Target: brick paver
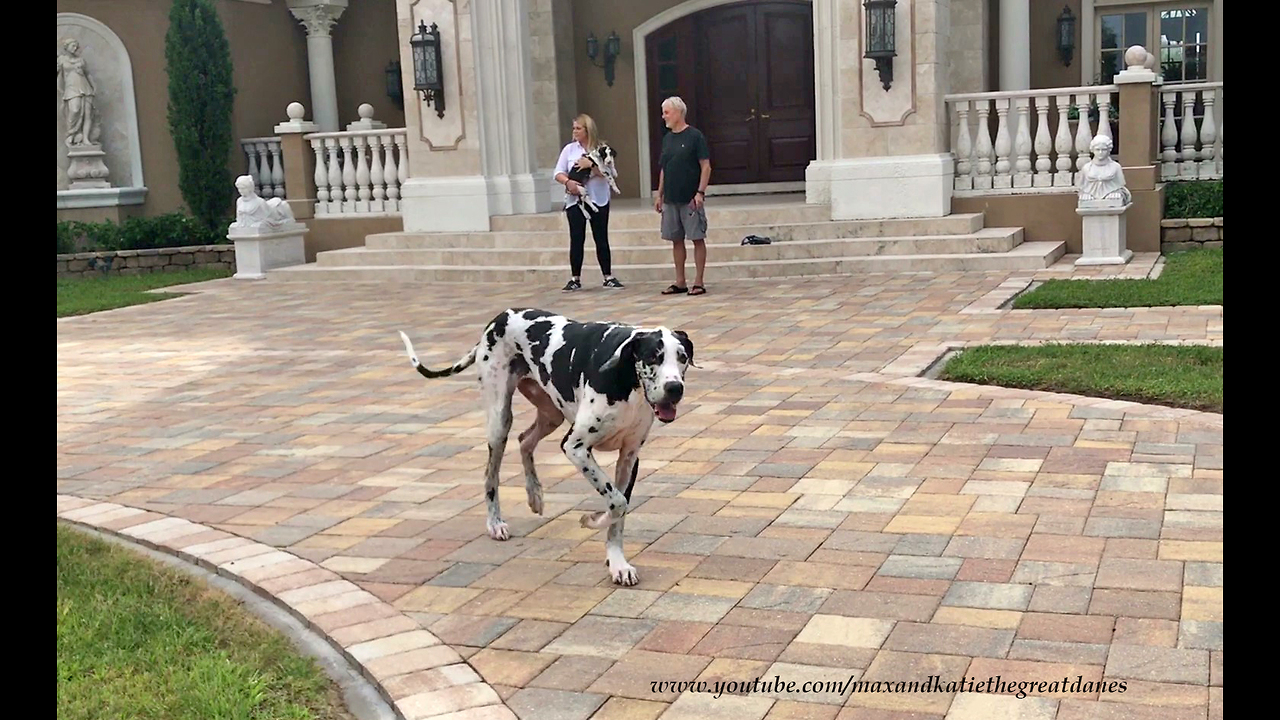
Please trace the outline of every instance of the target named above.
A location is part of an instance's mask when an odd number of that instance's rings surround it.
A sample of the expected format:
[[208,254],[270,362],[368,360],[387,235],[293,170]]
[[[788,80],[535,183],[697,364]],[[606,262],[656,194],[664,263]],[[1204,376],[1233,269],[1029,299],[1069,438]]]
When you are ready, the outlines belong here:
[[[984,342],[1170,342],[1222,344],[1221,307],[1008,311],[998,305],[1032,279],[1072,274],[1062,266],[1035,275],[911,274],[713,284],[703,298],[663,298],[646,286],[562,296],[555,288],[312,286],[220,282],[191,297],[58,322],[58,515],[210,564],[291,608],[363,666],[407,716],[508,717],[1027,718],[1220,716],[1222,700],[1222,416],[1091,398],[945,383],[918,377],[946,349]],[[540,306],[578,317],[667,324],[690,332],[701,369],[691,370],[681,418],[655,430],[645,450],[627,528],[627,553],[642,577],[635,589],[612,586],[603,566],[603,537],[578,525],[578,513],[599,504],[550,438],[537,453],[546,514],[533,517],[525,504],[518,449],[510,442],[501,475],[512,539],[498,544],[485,536],[481,474],[488,454],[473,375],[427,383],[408,366],[396,330],[407,331],[427,364],[451,362],[473,343],[484,323],[506,306]],[[719,700],[653,681],[922,681],[932,674],[943,680],[1094,682],[1093,689],[1032,688],[1021,701],[979,692],[809,693],[772,689]],[[518,400],[515,425],[529,424],[530,407]],[[1155,263],[1143,257],[1127,276],[1145,275]],[[1097,682],[1127,684],[1125,692],[1098,692]]]

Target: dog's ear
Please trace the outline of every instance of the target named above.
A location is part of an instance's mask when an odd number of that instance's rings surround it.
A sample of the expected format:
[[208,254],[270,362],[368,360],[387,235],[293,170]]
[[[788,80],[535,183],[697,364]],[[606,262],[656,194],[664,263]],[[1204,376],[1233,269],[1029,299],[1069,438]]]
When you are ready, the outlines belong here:
[[608,374],[625,364],[634,364],[634,353],[635,341],[640,334],[636,334],[624,342],[607,361],[600,366],[599,371],[602,374]]
[[674,330],[673,333],[681,343],[684,348],[689,359],[689,364],[695,368],[699,367],[694,362],[694,346],[692,341],[684,330]]

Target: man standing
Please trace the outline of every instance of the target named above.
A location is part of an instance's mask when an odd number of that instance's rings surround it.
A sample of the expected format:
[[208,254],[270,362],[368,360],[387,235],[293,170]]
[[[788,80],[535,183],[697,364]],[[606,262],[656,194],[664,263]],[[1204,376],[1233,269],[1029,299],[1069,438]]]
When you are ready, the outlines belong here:
[[[659,164],[659,186],[654,210],[661,213],[661,236],[672,243],[676,282],[661,292],[665,295],[680,294],[698,295],[705,294],[704,280],[707,222],[705,211],[705,193],[711,171],[709,148],[704,134],[685,123],[687,108],[681,98],[673,96],[664,100],[661,107],[663,122],[670,131],[663,138]],[[686,238],[694,243],[696,278],[691,288],[685,286]]]

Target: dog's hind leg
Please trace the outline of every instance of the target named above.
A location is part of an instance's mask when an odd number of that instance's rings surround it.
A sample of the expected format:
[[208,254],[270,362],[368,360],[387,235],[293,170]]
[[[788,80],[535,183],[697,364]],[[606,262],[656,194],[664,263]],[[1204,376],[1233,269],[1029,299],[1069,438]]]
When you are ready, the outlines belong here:
[[513,421],[512,402],[517,376],[509,370],[490,363],[481,378],[482,396],[487,415],[488,448],[489,452],[485,478],[485,496],[487,503],[487,530],[490,537],[496,540],[507,540],[510,535],[508,525],[502,520],[498,495],[500,466],[508,437]]
[[563,416],[549,396],[532,378],[525,377],[519,380],[517,388],[538,410],[533,424],[519,435],[521,458],[525,472],[527,493],[529,506],[533,513],[541,515],[543,511],[543,499],[542,486],[536,474],[533,453],[539,443],[563,423]]
[[[623,532],[625,521],[625,515],[609,525],[606,543],[606,560],[613,582],[625,586],[633,586],[638,584],[638,572],[626,559],[623,550]],[[631,493],[639,467],[638,448],[624,448],[620,452],[616,467],[615,479],[617,488],[621,489],[626,500],[630,503]]]

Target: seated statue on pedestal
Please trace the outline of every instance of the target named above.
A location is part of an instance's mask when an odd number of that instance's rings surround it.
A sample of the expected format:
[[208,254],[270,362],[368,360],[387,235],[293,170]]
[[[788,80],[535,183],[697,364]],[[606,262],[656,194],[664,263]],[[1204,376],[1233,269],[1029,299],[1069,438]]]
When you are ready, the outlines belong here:
[[1080,179],[1078,197],[1080,201],[1096,201],[1105,200],[1118,201],[1117,204],[1126,205],[1132,201],[1132,195],[1126,186],[1126,182],[1120,164],[1111,158],[1111,152],[1113,145],[1109,136],[1099,134],[1090,143],[1089,147],[1093,158],[1085,165],[1080,174]]
[[229,228],[244,230],[273,230],[296,224],[291,208],[286,201],[280,198],[265,199],[257,195],[252,177],[248,175],[242,175],[236,179],[235,184],[241,196],[236,202],[236,218]]

